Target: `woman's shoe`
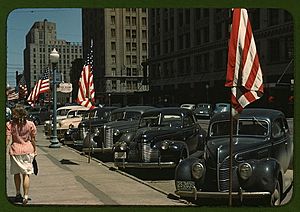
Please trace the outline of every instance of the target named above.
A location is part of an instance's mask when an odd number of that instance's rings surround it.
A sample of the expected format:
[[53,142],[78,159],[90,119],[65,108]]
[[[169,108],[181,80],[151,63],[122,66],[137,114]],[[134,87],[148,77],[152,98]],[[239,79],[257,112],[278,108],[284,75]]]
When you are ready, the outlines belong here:
[[15,197],[15,202],[20,203],[24,202],[23,201],[23,198],[21,194],[17,194]]
[[24,198],[23,201],[23,205],[26,205],[28,203],[28,199]]

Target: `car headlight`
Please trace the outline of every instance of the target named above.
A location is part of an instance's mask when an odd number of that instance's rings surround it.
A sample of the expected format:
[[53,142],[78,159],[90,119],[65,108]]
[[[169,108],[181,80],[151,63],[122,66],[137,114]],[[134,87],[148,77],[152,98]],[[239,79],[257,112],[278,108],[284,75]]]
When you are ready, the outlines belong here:
[[167,150],[169,147],[169,142],[167,141],[163,141],[161,145],[161,149],[163,150]]
[[239,165],[239,169],[238,169],[240,177],[244,180],[247,180],[252,174],[252,170],[253,172],[252,166],[248,163],[243,163]]
[[119,147],[121,151],[125,151],[127,148],[127,143],[125,142],[121,142],[119,145]]
[[114,136],[118,136],[120,133],[121,132],[117,129],[115,130],[114,131]]
[[204,176],[205,169],[202,163],[198,162],[197,162],[193,164],[192,167],[192,175],[195,179],[199,179],[202,178],[203,174]]

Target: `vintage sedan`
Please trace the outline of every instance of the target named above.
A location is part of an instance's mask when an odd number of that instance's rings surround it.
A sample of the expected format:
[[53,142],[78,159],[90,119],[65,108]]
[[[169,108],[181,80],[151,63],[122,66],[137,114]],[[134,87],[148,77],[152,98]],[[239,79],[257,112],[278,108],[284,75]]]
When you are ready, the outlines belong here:
[[123,135],[114,147],[114,155],[115,165],[120,168],[175,168],[179,161],[202,149],[203,150],[206,133],[196,121],[194,114],[190,109],[175,107],[168,107],[164,108],[159,108],[147,111],[142,116],[139,123],[139,129],[135,132],[130,132]]
[[[72,105],[68,106],[64,106],[60,107],[56,110],[57,117],[57,122],[66,118],[70,110],[75,110],[83,108],[83,106],[77,105]],[[44,123],[44,132],[47,137],[51,135],[51,129],[53,128],[52,123],[52,115],[51,115],[49,120],[46,120]]]
[[241,202],[247,198],[256,200],[262,198],[266,199],[272,205],[279,205],[285,188],[284,183],[284,176],[293,157],[293,146],[287,121],[283,113],[277,110],[252,108],[254,109],[245,109],[240,115],[238,122],[234,122],[232,141],[232,165],[229,164],[230,158],[230,135],[229,112],[217,114],[211,119],[208,132],[208,136],[203,156],[201,157],[191,157],[183,161],[177,166],[175,176],[176,194],[182,197],[199,199],[208,198],[228,198],[228,192],[230,187],[229,180],[230,167],[232,167],[232,197],[235,202]]
[[149,106],[129,106],[116,109],[112,112],[110,117],[110,121],[96,128],[94,132],[89,133],[88,132],[84,138],[82,152],[86,153],[103,152],[107,152],[111,153],[114,143],[118,141],[122,134],[132,130],[136,130],[138,126],[139,120],[142,114],[146,111],[155,107]]
[[212,105],[208,103],[198,103],[194,111],[195,115],[196,118],[199,119],[210,119],[213,114]]
[[110,119],[111,112],[116,109],[117,109],[117,107],[113,107],[109,106],[110,107],[99,107],[95,108],[84,115],[81,121],[77,127],[72,126],[65,132],[64,139],[64,144],[73,145],[80,147],[82,146],[84,137],[86,136],[89,131],[95,132],[98,127],[103,126],[103,124],[109,121]]
[[65,132],[70,128],[77,128],[83,117],[87,112],[90,109],[82,106],[81,108],[73,109],[72,108],[69,112],[68,110],[67,117],[64,119],[58,120],[57,123],[57,138],[61,141],[64,137]]

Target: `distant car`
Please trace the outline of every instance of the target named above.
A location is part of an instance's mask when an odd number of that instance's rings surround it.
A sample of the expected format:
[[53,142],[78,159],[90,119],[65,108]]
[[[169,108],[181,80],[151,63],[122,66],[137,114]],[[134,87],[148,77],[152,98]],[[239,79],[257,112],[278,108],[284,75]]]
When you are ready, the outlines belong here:
[[182,108],[191,109],[189,110],[194,110],[196,107],[196,105],[194,104],[181,104],[180,107]]
[[68,110],[67,117],[64,119],[58,120],[57,123],[57,137],[60,141],[61,140],[64,138],[65,131],[66,133],[69,128],[77,128],[83,117],[87,112],[90,109],[86,107],[80,107],[82,108],[72,109],[69,112]]
[[211,104],[207,103],[198,103],[194,111],[195,115],[196,118],[199,119],[210,119],[213,114],[213,109]]
[[200,150],[203,150],[206,133],[197,122],[192,111],[188,109],[176,107],[168,107],[164,108],[159,108],[146,111],[142,116],[139,122],[139,127],[137,131],[125,133],[114,146],[114,154],[115,166],[122,168],[175,168],[178,163],[183,159]]
[[[66,118],[69,111],[73,109],[74,110],[83,108],[83,106],[77,105],[70,105],[68,106],[63,106],[58,108],[56,114],[56,120],[58,121]],[[44,132],[47,137],[50,136],[52,127],[52,116],[50,116],[50,119],[45,121],[44,124]]]
[[49,119],[51,114],[52,114],[52,110],[48,109],[50,108],[37,106],[35,107],[27,107],[26,109],[28,113],[28,116],[29,120],[33,121],[35,124],[36,125],[44,124],[45,121]]
[[149,106],[128,106],[113,110],[110,116],[110,121],[98,127],[91,134],[87,133],[83,141],[83,145],[82,152],[87,153],[101,152],[105,152],[112,153],[112,149],[115,142],[117,142],[123,133],[137,129],[140,117],[146,111],[155,107]]
[[79,147],[83,145],[83,140],[89,131],[96,132],[96,129],[101,126],[105,123],[109,121],[111,112],[116,109],[118,108],[116,107],[99,107],[87,112],[83,117],[83,118],[79,124],[78,127],[72,127],[68,129],[65,133],[64,138],[64,144],[74,145]]
[[223,112],[228,112],[230,109],[230,104],[228,103],[216,103],[215,106],[213,113],[214,114],[220,113]]
[[[285,186],[285,182],[283,177],[288,168],[293,156],[293,146],[287,121],[283,113],[277,110],[252,108],[254,109],[244,109],[240,115],[238,122],[234,123],[232,142],[233,159],[232,168],[232,198],[241,202],[247,199],[253,198],[259,200],[263,198],[267,199],[269,204],[274,205],[279,205],[283,197]],[[175,176],[176,194],[183,198],[191,198],[195,199],[208,198],[213,199],[228,198],[230,165],[229,166],[230,157],[229,139],[230,129],[229,112],[224,113],[220,113],[212,117],[209,127],[207,141],[205,147],[203,156],[197,157],[191,157],[184,160],[177,166]]]

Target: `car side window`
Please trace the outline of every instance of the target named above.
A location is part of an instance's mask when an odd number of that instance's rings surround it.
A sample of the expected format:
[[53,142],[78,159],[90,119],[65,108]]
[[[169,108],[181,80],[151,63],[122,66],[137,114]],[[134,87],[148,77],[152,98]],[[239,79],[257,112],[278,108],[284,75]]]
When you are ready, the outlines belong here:
[[274,121],[272,127],[272,137],[277,138],[281,137],[282,135],[283,137],[284,131],[283,124],[281,120],[282,119],[278,119]]
[[192,126],[194,124],[193,120],[191,116],[186,116],[185,118],[184,116],[183,122],[183,126],[186,127]]

